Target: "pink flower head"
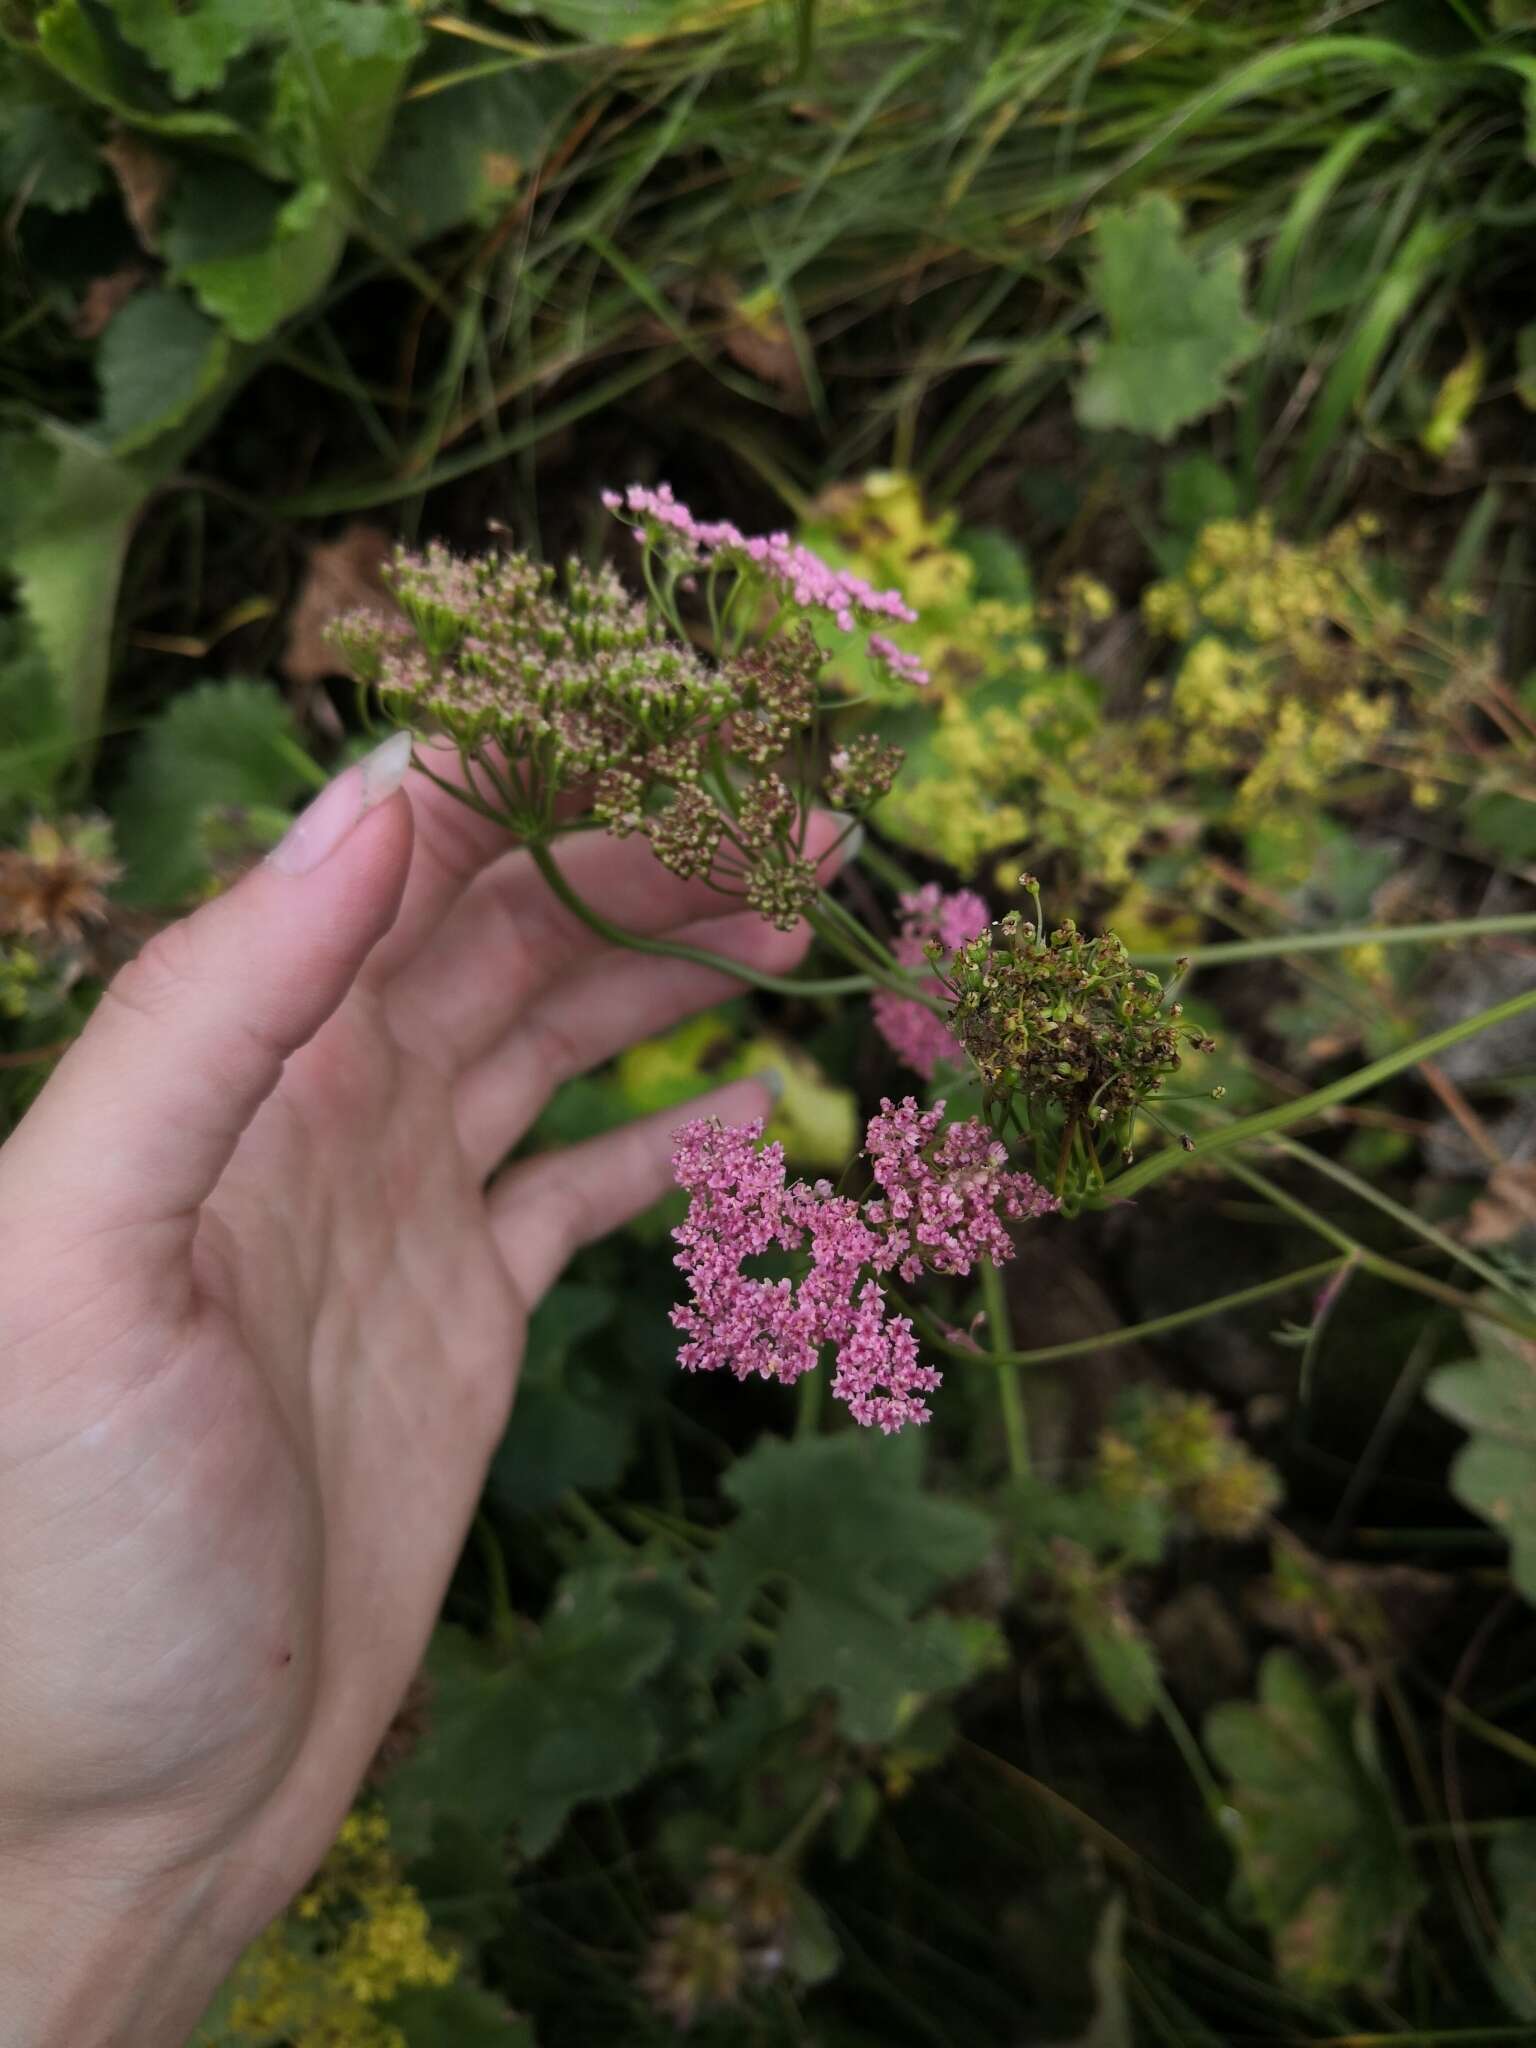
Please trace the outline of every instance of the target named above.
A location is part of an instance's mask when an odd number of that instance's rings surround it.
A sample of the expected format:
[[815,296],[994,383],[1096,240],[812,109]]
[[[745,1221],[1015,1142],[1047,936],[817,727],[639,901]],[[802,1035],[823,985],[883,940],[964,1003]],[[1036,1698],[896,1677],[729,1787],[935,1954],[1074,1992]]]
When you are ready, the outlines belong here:
[[[602,500],[609,510],[626,512],[638,521],[637,538],[666,538],[674,555],[691,568],[754,569],[776,591],[781,601],[804,611],[825,613],[841,631],[852,632],[861,621],[886,620],[915,624],[917,615],[896,590],[881,591],[850,571],[835,569],[785,532],[748,537],[730,521],[700,521],[677,497],[665,482],[652,489],[635,483],[622,494],[605,492]],[[928,676],[914,657],[900,651],[884,634],[871,634],[868,651],[899,680],[926,683]]]
[[[1028,1175],[1007,1170],[1005,1149],[976,1121],[943,1127],[944,1104],[923,1111],[908,1097],[899,1106],[885,1100],[865,1135],[877,1187],[862,1203],[834,1193],[827,1181],[786,1183],[782,1147],[761,1144],[762,1123],[728,1130],[713,1119],[695,1120],[677,1134],[674,1175],[691,1196],[687,1217],[674,1233],[677,1266],[689,1279],[691,1300],[673,1310],[674,1325],[685,1335],[679,1362],[689,1371],[726,1369],[742,1380],[754,1373],[790,1384],[817,1363],[823,1346],[834,1347],[834,1391],[860,1423],[890,1431],[929,1419],[921,1395],[940,1386],[941,1374],[920,1364],[909,1318],[892,1315],[878,1276],[895,1271],[907,1283],[927,1272],[963,1276],[983,1257],[1002,1263],[1014,1250],[1003,1221],[1043,1215],[1057,1205]],[[740,1271],[743,1261],[776,1249],[805,1262],[798,1280],[753,1278]]]
[[[902,923],[892,949],[899,964],[913,969],[927,965],[926,945],[935,940],[948,955],[982,933],[990,921],[990,909],[980,896],[969,890],[943,892],[935,882],[901,897]],[[875,1025],[900,1060],[928,1082],[942,1061],[959,1062],[964,1056],[947,1023],[919,1001],[881,989],[870,998]],[[937,994],[943,984],[928,975],[922,985]]]

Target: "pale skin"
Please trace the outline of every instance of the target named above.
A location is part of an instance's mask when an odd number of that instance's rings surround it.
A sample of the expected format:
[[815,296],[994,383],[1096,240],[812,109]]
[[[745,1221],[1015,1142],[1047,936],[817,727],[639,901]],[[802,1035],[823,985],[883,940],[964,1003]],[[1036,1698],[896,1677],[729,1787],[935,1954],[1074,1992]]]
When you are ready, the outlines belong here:
[[[420,1661],[512,1402],[528,1312],[577,1247],[615,1228],[665,1191],[674,1114],[497,1172],[557,1083],[732,991],[726,973],[605,948],[556,904],[524,854],[419,774],[389,793],[404,764],[397,751],[335,783],[283,854],[158,938],[117,979],[0,1157],[0,2036],[32,2048],[169,2048],[185,2039],[243,1947],[302,1888],[323,1856]],[[793,968],[805,945],[660,869],[642,843],[582,834],[561,855],[581,891],[619,926],[670,935],[774,974]],[[767,1089],[746,1080],[697,1104],[736,1122],[764,1112]]]

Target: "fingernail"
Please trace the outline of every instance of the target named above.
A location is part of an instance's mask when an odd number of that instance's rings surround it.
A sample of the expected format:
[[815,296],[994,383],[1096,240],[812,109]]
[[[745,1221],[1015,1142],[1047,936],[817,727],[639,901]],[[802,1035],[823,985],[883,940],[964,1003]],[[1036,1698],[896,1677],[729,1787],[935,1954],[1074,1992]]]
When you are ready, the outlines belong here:
[[337,849],[367,812],[379,805],[401,787],[411,761],[412,736],[402,730],[391,737],[332,781],[303,811],[268,858],[268,865],[290,877],[310,873]]
[[753,1071],[749,1078],[755,1081],[768,1092],[771,1102],[776,1106],[783,1096],[785,1089],[785,1079],[781,1070],[774,1066],[764,1066]]

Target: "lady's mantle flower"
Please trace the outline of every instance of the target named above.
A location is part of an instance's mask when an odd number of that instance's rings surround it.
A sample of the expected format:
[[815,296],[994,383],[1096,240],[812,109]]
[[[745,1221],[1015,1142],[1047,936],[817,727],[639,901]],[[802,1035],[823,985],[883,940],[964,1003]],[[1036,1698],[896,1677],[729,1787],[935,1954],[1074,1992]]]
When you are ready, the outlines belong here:
[[[956,1123],[942,1133],[944,1104],[922,1112],[910,1096],[897,1106],[886,1099],[865,1133],[876,1189],[862,1202],[835,1194],[827,1181],[787,1183],[781,1146],[761,1144],[763,1123],[728,1129],[714,1119],[695,1120],[678,1134],[673,1173],[692,1198],[687,1216],[675,1232],[677,1265],[689,1278],[692,1300],[672,1313],[685,1337],[679,1360],[688,1371],[727,1369],[743,1380],[754,1373],[790,1384],[818,1363],[823,1345],[835,1349],[834,1391],[860,1423],[889,1432],[930,1419],[924,1396],[942,1383],[939,1371],[921,1364],[909,1317],[891,1313],[880,1277],[893,1272],[909,1283],[927,1272],[963,1276],[983,1257],[1001,1263],[1014,1249],[1003,1222],[1045,1214],[1057,1204],[1026,1174],[1007,1171],[1005,1150],[979,1122]],[[798,1279],[748,1276],[742,1263],[773,1253],[794,1256],[800,1268]]]
[[[921,969],[930,958],[929,948],[936,945],[948,957],[986,931],[991,915],[986,902],[972,890],[945,892],[934,882],[901,897],[902,925],[891,949],[900,965]],[[940,1062],[962,1063],[965,1055],[947,1022],[916,1000],[882,989],[870,998],[875,1025],[898,1058],[926,1081],[931,1081]],[[934,995],[946,994],[943,982],[931,976],[923,984]]]

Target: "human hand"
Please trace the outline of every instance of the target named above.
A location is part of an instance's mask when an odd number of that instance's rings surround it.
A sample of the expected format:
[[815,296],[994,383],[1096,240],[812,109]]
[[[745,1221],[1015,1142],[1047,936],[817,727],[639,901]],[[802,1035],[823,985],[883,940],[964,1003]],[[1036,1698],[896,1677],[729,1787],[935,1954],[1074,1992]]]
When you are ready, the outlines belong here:
[[[423,777],[402,792],[409,745],[402,734],[332,783],[264,866],[154,941],[118,978],[0,1157],[0,2043],[115,2048],[180,2041],[243,1946],[303,1885],[324,1853],[422,1654],[513,1396],[528,1311],[576,1247],[613,1229],[665,1190],[673,1116],[654,1118],[488,1179],[560,1081],[731,991],[726,975],[687,962],[606,950],[556,902],[524,854]],[[769,972],[791,967],[804,946],[659,868],[642,842],[580,835],[561,854],[578,888],[620,926],[672,935]],[[742,1081],[710,1102],[730,1121],[762,1112],[765,1089]]]

